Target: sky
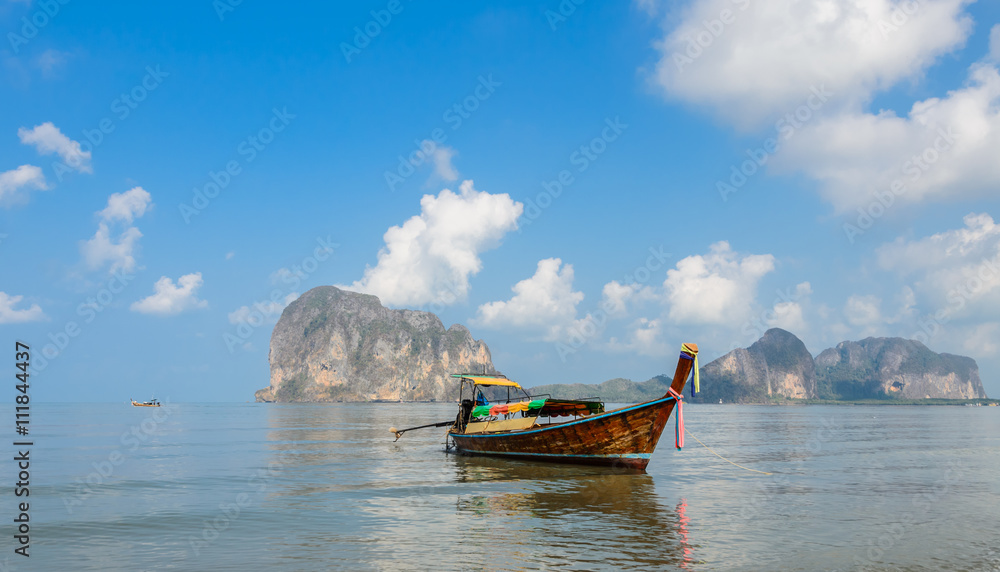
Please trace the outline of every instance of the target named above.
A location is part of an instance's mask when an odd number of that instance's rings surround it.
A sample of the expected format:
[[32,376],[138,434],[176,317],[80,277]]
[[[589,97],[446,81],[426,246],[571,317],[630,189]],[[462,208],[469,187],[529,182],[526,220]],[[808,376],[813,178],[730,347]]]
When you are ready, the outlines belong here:
[[647,378],[673,370],[681,342],[699,343],[702,363],[754,342],[768,327],[781,327],[799,336],[813,355],[846,340],[886,335],[917,339],[933,350],[974,357],[988,395],[1000,394],[1000,4],[962,0],[714,0],[614,2],[576,0],[487,3],[389,1],[303,4],[291,8],[231,0],[149,4],[0,0],[0,106],[0,334],[13,370],[17,340],[31,346],[31,397],[43,401],[113,401],[154,396],[175,401],[247,401],[269,381],[267,344],[282,308],[308,289],[328,284],[377,295],[388,307],[433,310],[447,326],[461,322],[490,347],[495,367],[525,385]]

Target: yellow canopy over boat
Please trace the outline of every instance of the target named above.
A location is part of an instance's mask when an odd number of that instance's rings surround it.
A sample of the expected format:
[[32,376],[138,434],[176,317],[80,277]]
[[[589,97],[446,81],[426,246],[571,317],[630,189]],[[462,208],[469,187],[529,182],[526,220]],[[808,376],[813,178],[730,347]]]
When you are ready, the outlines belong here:
[[475,385],[494,386],[506,386],[521,389],[521,386],[517,383],[511,380],[504,378],[484,376],[456,375],[452,377],[458,377],[472,381]]

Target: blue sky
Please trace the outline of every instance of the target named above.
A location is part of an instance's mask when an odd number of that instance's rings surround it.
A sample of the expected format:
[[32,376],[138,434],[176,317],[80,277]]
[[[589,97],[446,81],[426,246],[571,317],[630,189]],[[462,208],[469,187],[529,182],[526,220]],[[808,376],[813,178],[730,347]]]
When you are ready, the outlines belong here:
[[277,9],[256,3],[183,2],[160,6],[126,3],[103,7],[54,1],[0,3],[0,104],[0,331],[5,339],[30,341],[36,351],[34,398],[51,401],[113,401],[154,395],[178,401],[245,401],[268,383],[267,350],[271,330],[283,305],[311,287],[334,284],[375,293],[390,306],[435,310],[447,325],[461,322],[489,344],[497,368],[528,385],[628,377],[639,381],[669,370],[680,342],[698,342],[706,360],[751,343],[770,325],[798,334],[814,354],[841,341],[874,336],[917,337],[932,349],[975,357],[988,394],[1000,395],[1000,161],[1000,5],[957,0],[821,2],[706,0],[678,3],[519,2],[471,3],[370,2]]

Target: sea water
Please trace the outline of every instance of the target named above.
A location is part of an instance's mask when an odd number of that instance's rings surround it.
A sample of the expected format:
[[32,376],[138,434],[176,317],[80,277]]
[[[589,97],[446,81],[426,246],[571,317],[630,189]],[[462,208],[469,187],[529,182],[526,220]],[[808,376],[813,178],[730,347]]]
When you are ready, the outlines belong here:
[[[683,451],[675,450],[673,417],[645,473],[447,455],[444,428],[412,431],[395,443],[389,429],[452,419],[455,404],[173,404],[157,409],[115,404],[32,404],[29,498],[14,497],[18,474],[13,429],[5,461],[1,461],[4,542],[0,570],[611,570],[1000,570],[1000,407],[687,405],[684,412],[688,433]],[[19,503],[29,502],[29,558],[15,553]],[[13,405],[5,405],[4,416],[13,420]]]

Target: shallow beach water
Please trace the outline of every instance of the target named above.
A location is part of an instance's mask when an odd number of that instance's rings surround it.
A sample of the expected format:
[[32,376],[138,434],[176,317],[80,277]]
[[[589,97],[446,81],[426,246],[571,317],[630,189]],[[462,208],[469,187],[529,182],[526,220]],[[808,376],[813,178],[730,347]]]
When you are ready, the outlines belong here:
[[[673,449],[673,422],[668,425],[646,473],[457,456],[444,452],[444,429],[413,431],[395,443],[388,429],[451,419],[454,404],[171,404],[158,410],[115,404],[32,404],[31,559],[13,554],[12,525],[7,521],[7,548],[0,562],[10,570],[915,570],[1000,570],[1000,408],[893,406],[788,406],[687,405],[684,412],[689,434],[683,451]],[[773,475],[750,472],[725,462],[698,443],[692,434],[735,463]],[[1,464],[7,483],[17,480],[13,461]],[[12,487],[3,498],[6,515],[15,507]]]

